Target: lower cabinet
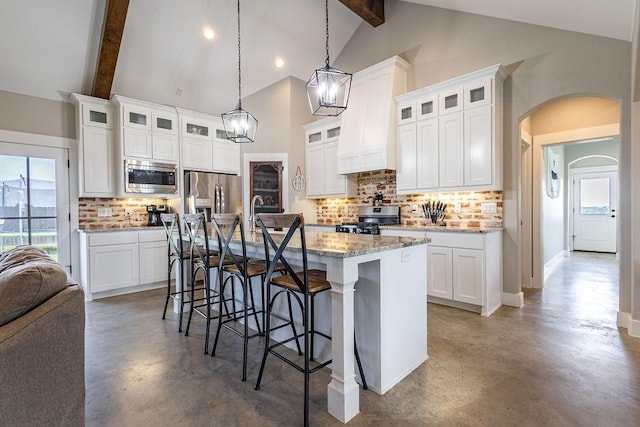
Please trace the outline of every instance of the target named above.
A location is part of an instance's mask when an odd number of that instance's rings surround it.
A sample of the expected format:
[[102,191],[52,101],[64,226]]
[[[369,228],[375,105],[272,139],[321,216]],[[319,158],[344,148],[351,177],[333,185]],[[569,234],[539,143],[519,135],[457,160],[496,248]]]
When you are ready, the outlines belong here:
[[148,231],[142,231],[138,232],[139,267],[139,283],[144,284],[167,281],[167,240],[164,230],[150,230]]
[[480,250],[439,247],[428,247],[428,272],[427,295],[482,306],[482,288],[484,273],[484,251]]
[[502,241],[500,232],[482,233],[428,232],[427,236],[432,239],[427,251],[427,295],[430,302],[440,303],[479,312],[484,316],[489,316],[501,306],[502,280]]
[[154,230],[128,231],[81,233],[81,281],[85,291],[85,296],[88,301],[95,298],[132,292],[155,287],[157,282],[162,282],[166,281],[167,244],[164,230]]

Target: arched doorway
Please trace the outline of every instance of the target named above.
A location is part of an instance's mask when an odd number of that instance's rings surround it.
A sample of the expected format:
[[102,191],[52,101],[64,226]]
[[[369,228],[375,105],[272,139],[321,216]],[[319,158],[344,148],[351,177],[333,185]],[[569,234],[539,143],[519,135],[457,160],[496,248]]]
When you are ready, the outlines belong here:
[[[576,96],[551,100],[535,108],[520,121],[521,156],[520,161],[520,212],[521,272],[522,288],[542,287],[544,282],[544,266],[563,253],[571,249],[570,241],[572,237],[569,230],[570,192],[568,164],[582,157],[594,158],[599,156],[619,159],[620,101],[598,96]],[[620,236],[618,225],[616,235]]]

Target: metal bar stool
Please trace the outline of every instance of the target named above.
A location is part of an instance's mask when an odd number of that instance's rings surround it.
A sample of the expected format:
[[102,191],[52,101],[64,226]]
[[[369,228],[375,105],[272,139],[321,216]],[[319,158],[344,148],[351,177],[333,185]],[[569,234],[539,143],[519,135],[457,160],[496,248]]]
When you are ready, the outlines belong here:
[[172,293],[171,284],[171,276],[173,268],[176,263],[180,265],[182,270],[186,261],[190,261],[190,250],[184,250],[183,238],[180,223],[179,214],[161,214],[160,218],[167,237],[168,260],[167,294],[166,296],[162,318],[165,319],[168,305],[170,299],[174,299],[180,302],[179,325],[178,331],[182,332],[182,321],[184,309],[184,305],[189,303],[189,300],[185,300],[185,294],[189,293],[184,280],[184,272],[180,270],[180,277],[176,277],[176,289]]
[[[322,270],[308,269],[307,254],[304,227],[304,217],[300,214],[258,214],[257,223],[262,230],[266,257],[269,262],[269,268],[266,275],[265,281],[278,289],[272,297],[269,285],[267,289],[266,339],[262,361],[255,389],[259,391],[267,355],[272,354],[304,374],[304,425],[309,426],[309,384],[310,374],[319,370],[333,361],[329,360],[311,367],[310,363],[313,359],[313,344],[316,334],[330,340],[330,336],[320,331],[315,330],[314,298],[319,293],[330,290],[331,286],[326,279],[326,272]],[[283,341],[271,344],[269,339],[271,331],[270,327],[272,310],[275,300],[281,295],[293,296],[298,303],[302,313],[304,332]],[[299,236],[302,255],[302,272],[295,272],[284,256],[284,252],[297,231]],[[301,336],[303,340],[303,347],[304,365],[302,366],[277,351],[278,347],[295,340],[299,347],[298,340]],[[361,377],[363,389],[368,389],[356,344],[354,348],[356,362]],[[281,263],[285,266],[286,274],[274,277],[275,263]],[[276,228],[289,229],[286,233],[273,238],[268,230]],[[289,320],[293,325],[293,316]],[[275,252],[271,258],[270,252]]]
[[[242,381],[246,381],[248,343],[249,339],[263,334],[258,315],[265,310],[256,308],[252,283],[252,279],[259,277],[263,297],[264,295],[264,277],[267,271],[266,262],[249,261],[246,252],[246,244],[243,223],[241,214],[232,213],[228,214],[212,214],[211,217],[218,241],[218,246],[220,253],[220,259],[229,258],[232,262],[219,265],[218,272],[218,282],[222,284],[220,288],[220,294],[224,295],[225,288],[229,282],[234,289],[236,277],[240,282],[242,289],[242,306],[240,310],[234,310],[233,317],[227,316],[226,320],[219,316],[217,329],[211,356],[215,356],[220,332],[223,327],[229,330],[243,339],[243,358]],[[240,239],[242,255],[237,255],[232,252],[230,246],[233,238]],[[250,334],[249,329],[249,315],[253,316],[256,326],[257,332]],[[243,330],[239,330],[229,323],[243,319]],[[219,302],[221,311],[223,298]],[[228,275],[225,279],[224,273]],[[278,269],[282,270],[283,266]]]
[[[192,261],[190,309],[185,335],[188,336],[193,313],[196,312],[205,318],[206,324],[205,349],[204,354],[208,353],[211,321],[224,314],[220,310],[217,315],[213,315],[211,307],[219,301],[227,314],[232,313],[228,310],[227,303],[230,302],[234,305],[235,295],[232,288],[232,298],[224,298],[223,294],[215,289],[215,284],[211,280],[211,269],[219,269],[221,263],[219,255],[210,249],[207,225],[204,213],[198,214],[184,214],[183,219],[184,227],[190,242],[190,257]],[[197,287],[197,276],[200,271],[203,277],[202,287]],[[203,289],[204,296],[200,298],[195,298],[195,290]],[[232,263],[231,258],[225,257],[224,263]]]

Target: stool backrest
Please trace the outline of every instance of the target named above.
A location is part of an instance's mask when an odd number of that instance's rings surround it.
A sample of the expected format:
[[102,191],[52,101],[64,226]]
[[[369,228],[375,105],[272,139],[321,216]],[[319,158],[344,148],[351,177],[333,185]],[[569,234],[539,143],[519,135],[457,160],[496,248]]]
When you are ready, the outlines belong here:
[[[180,222],[178,213],[165,213],[160,215],[161,222],[165,231],[167,238],[169,255],[175,254],[175,256],[182,257],[184,253],[184,249]],[[177,233],[177,240],[175,238]]]
[[[268,264],[268,268],[265,282],[269,283],[278,262],[285,266],[286,271],[291,277],[303,294],[308,294],[308,289],[307,284],[309,284],[306,246],[304,226],[304,219],[302,214],[271,214],[261,213],[257,215],[256,223],[260,226],[263,236],[265,251],[265,257]],[[285,250],[297,232],[299,236],[302,254],[303,274],[303,280],[300,279],[284,255]],[[276,228],[288,229],[285,234],[273,234],[268,230]]]
[[[209,265],[209,242],[205,216],[203,212],[196,214],[184,214],[182,220],[185,230],[189,239],[191,259],[195,262],[201,262],[205,265]],[[202,244],[198,244],[199,235],[201,235]]]
[[[223,264],[227,264],[229,259],[234,263],[243,276],[246,276],[247,266],[246,245],[242,217],[241,213],[223,213],[221,214],[212,214],[211,218],[216,234],[218,240],[219,260],[220,258],[219,273],[223,270]],[[240,259],[230,250],[230,245],[236,232],[239,232],[242,249],[242,258]]]

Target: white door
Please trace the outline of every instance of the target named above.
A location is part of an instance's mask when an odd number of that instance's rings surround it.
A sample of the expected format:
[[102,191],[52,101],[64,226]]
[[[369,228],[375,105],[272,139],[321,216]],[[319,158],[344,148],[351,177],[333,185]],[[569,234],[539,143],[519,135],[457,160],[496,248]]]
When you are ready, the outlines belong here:
[[21,244],[38,246],[47,252],[71,273],[70,212],[68,174],[68,150],[57,148],[0,142],[0,227],[0,253]]
[[573,250],[616,253],[617,249],[616,231],[617,227],[617,171],[598,171],[594,172],[573,173]]

